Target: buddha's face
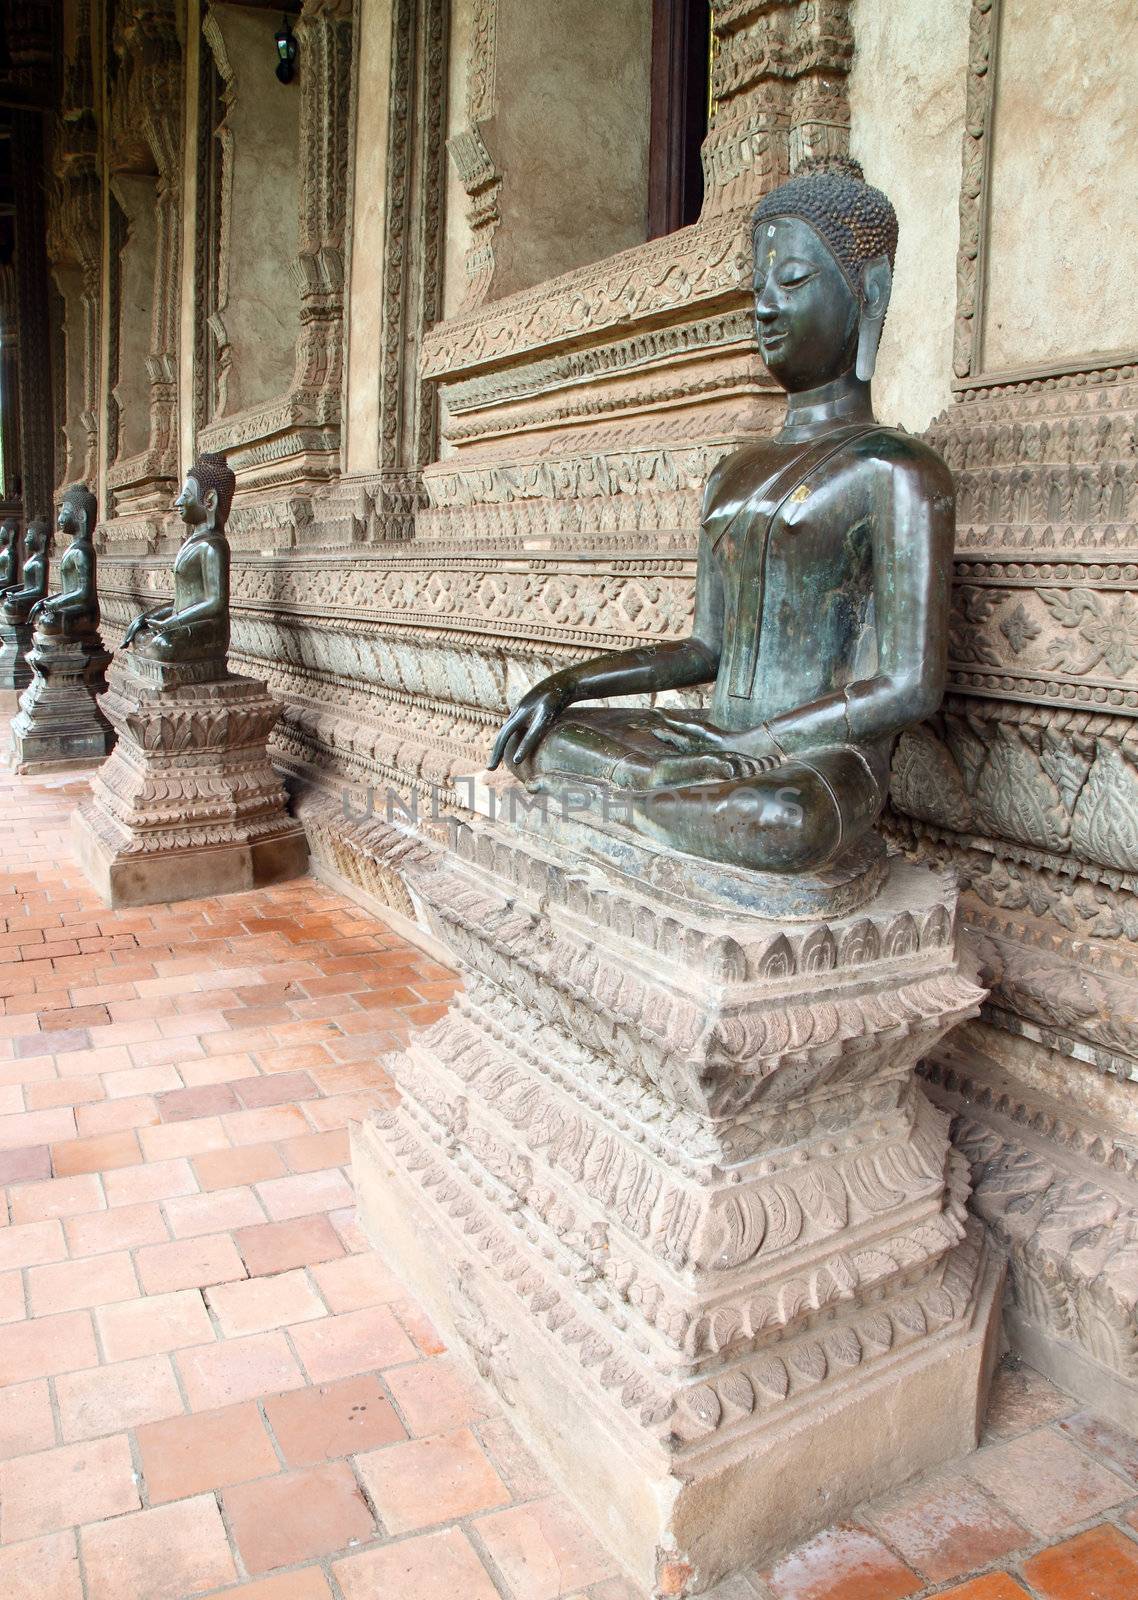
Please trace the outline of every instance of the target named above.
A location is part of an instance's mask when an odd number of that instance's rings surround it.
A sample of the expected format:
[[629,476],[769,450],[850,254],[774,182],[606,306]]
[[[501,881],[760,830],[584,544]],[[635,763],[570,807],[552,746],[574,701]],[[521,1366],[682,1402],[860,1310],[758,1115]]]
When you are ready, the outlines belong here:
[[208,517],[208,509],[199,484],[192,474],[188,474],[174,505],[187,529],[187,534],[206,522]]
[[821,386],[851,371],[856,359],[860,306],[832,253],[808,223],[792,216],[764,221],[755,232],[755,311],[761,353],[770,371],[783,388],[792,393]]
[[60,533],[72,539],[79,532],[80,522],[73,504],[67,501],[61,503],[57,518],[57,527]]

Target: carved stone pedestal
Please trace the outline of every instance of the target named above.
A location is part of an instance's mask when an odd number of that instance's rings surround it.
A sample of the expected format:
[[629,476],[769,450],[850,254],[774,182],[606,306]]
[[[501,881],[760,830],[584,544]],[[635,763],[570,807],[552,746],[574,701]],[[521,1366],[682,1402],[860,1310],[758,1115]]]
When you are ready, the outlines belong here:
[[267,754],[267,741],[280,712],[263,682],[234,675],[197,682],[177,682],[187,671],[116,657],[101,705],[118,737],[114,751],[93,779],[92,796],[80,804],[73,822],[78,862],[102,897],[111,905],[141,905],[245,890],[294,877],[306,870],[307,847],[303,831],[288,813],[284,787]]
[[12,753],[15,770],[24,773],[103,762],[113,746],[115,734],[96,697],[106,690],[106,671],[111,659],[97,633],[85,639],[68,639],[35,632],[28,660],[34,676],[19,701],[19,712],[12,722]]
[[31,624],[14,624],[0,621],[0,690],[21,691],[30,683],[32,674],[27,658],[32,643],[33,629]]
[[520,1431],[636,1581],[668,1595],[693,1594],[833,1521],[859,1501],[976,1444],[994,1352],[1003,1264],[989,1256],[979,1224],[966,1220],[967,1170],[947,1141],[947,1121],[915,1084],[913,1066],[956,1020],[973,1015],[983,992],[957,966],[953,879],[905,862],[865,859],[826,880],[766,880],[580,829],[477,825],[459,830],[455,851],[408,867],[410,892],[466,973],[466,989],[448,1014],[388,1064],[402,1096],[398,1109],[377,1111],[356,1134],[354,1166],[361,1211],[372,1239],[424,1299],[456,1350],[496,1385]]

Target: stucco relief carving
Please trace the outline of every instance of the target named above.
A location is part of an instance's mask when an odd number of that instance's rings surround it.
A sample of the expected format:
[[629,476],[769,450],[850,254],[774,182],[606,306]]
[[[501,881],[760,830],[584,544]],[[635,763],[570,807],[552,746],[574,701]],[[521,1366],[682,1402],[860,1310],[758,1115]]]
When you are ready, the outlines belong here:
[[501,220],[499,204],[502,180],[484,140],[481,125],[493,117],[495,92],[495,52],[497,21],[497,0],[474,0],[466,89],[466,125],[448,140],[448,150],[469,201],[467,216],[473,238],[464,263],[468,283],[461,308],[475,308],[485,300],[494,275],[493,237]]

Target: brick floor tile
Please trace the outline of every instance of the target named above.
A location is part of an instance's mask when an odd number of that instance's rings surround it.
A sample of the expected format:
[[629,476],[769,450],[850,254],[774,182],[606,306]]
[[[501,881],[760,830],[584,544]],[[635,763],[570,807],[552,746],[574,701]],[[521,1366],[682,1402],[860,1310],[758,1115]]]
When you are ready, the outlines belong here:
[[1036,1431],[980,1451],[967,1462],[967,1470],[1004,1504],[1016,1519],[1039,1536],[1052,1537],[1131,1497],[1134,1489],[1121,1478],[1090,1460],[1073,1442],[1049,1429]]
[[327,1216],[319,1215],[281,1223],[274,1223],[236,1230],[234,1238],[251,1275],[274,1273],[298,1266],[327,1261],[344,1256],[344,1244]]
[[515,1600],[555,1600],[575,1589],[603,1580],[613,1573],[614,1563],[595,1540],[578,1516],[560,1499],[552,1498],[521,1506],[512,1507],[478,1519],[477,1534],[508,1583]]
[[165,1242],[169,1236],[164,1217],[158,1204],[140,1204],[111,1208],[105,1211],[67,1218],[63,1225],[68,1247],[73,1258]]
[[1039,1373],[1015,1361],[1008,1361],[998,1368],[992,1383],[986,1420],[987,1429],[1001,1437],[1010,1438],[1029,1431],[1043,1424],[1069,1414],[1076,1409],[1074,1402]]
[[500,1600],[499,1592],[461,1529],[451,1529],[376,1548],[334,1562],[333,1572],[346,1600],[375,1600],[379,1596],[403,1597],[407,1600],[484,1600]]
[[125,1432],[109,1438],[64,1446],[14,1458],[0,1464],[0,1530],[5,1544],[80,1524],[114,1517],[138,1508],[141,1503],[135,1481],[130,1445]]
[[305,1134],[310,1131],[309,1124],[300,1108],[294,1105],[270,1105],[265,1107],[243,1110],[227,1114],[222,1119],[226,1132],[235,1145],[282,1141]]
[[80,1541],[87,1579],[87,1600],[180,1600],[232,1582],[237,1576],[218,1506],[212,1496],[204,1496],[149,1510],[80,1530]]
[[489,1396],[448,1357],[443,1356],[392,1369],[386,1374],[385,1379],[411,1433],[420,1436],[446,1432],[488,1416],[493,1408]]
[[112,1207],[166,1199],[197,1192],[197,1182],[188,1160],[180,1157],[153,1163],[148,1157],[148,1165],[110,1172],[103,1179],[108,1205]]
[[376,1448],[406,1438],[406,1432],[376,1377],[360,1376],[265,1399],[265,1411],[285,1460],[290,1467],[306,1466]]
[[292,1341],[312,1383],[321,1383],[415,1359],[416,1352],[401,1325],[388,1307],[380,1306],[328,1317],[322,1320],[294,1328],[291,1334]]
[[9,1384],[0,1388],[0,1460],[50,1447],[55,1444],[55,1429],[50,1388],[45,1378],[28,1382]]
[[867,1531],[853,1527],[828,1529],[778,1562],[761,1575],[774,1600],[902,1600],[922,1589],[922,1580]]
[[25,1184],[14,1190],[10,1202],[10,1214],[12,1223],[33,1222],[55,1217],[60,1218],[95,1211],[106,1207],[101,1181],[97,1174],[84,1174],[78,1176]]
[[255,1581],[237,1588],[225,1590],[224,1600],[329,1600],[330,1594],[327,1580],[319,1567],[309,1566]]
[[337,1209],[328,1213],[328,1220],[332,1223],[346,1250],[351,1253],[356,1253],[370,1250],[371,1246],[359,1222],[356,1209],[354,1205]]
[[132,1067],[105,1074],[102,1081],[108,1099],[135,1098],[140,1096],[155,1097],[161,1092],[182,1087],[182,1081],[176,1066],[169,1064],[159,1064]]
[[78,1311],[0,1326],[0,1387],[33,1378],[46,1377],[97,1365],[99,1358],[89,1311]]
[[393,1533],[409,1532],[500,1506],[510,1501],[509,1492],[470,1431],[462,1428],[452,1433],[397,1444],[357,1456],[357,1470],[383,1523]]
[[527,1500],[547,1496],[551,1491],[551,1483],[533,1456],[504,1417],[494,1415],[477,1426],[476,1433],[499,1475],[507,1485],[516,1500]]
[[284,1175],[286,1171],[285,1162],[280,1152],[271,1144],[254,1144],[205,1153],[193,1158],[193,1165],[201,1189],[206,1192],[250,1185],[268,1179]]
[[135,1259],[136,1269],[144,1291],[147,1295],[157,1295],[181,1289],[204,1288],[245,1278],[246,1270],[230,1234],[224,1233],[185,1240],[158,1244],[138,1250]]
[[0,1230],[0,1270],[18,1269],[61,1260],[66,1256],[66,1243],[62,1224],[55,1218],[37,1222],[15,1224]]
[[146,1162],[152,1162],[196,1155],[205,1151],[229,1147],[231,1142],[218,1117],[206,1117],[186,1121],[163,1124],[142,1130],[139,1136]]
[[331,1167],[346,1167],[350,1161],[349,1137],[346,1129],[334,1129],[329,1131],[308,1134],[283,1142],[279,1148],[291,1172],[299,1174]]
[[131,1300],[140,1294],[130,1254],[124,1251],[32,1268],[27,1273],[30,1314],[34,1317]]
[[258,1225],[266,1220],[264,1211],[253,1188],[245,1186],[171,1199],[164,1203],[165,1214],[175,1238],[187,1238],[209,1233]]
[[[938,1600],[1029,1600],[1026,1590],[1008,1573],[1001,1572],[984,1576],[948,1590],[938,1592]],[[1086,1596],[1079,1599],[1086,1600]]]
[[284,1334],[275,1331],[181,1351],[177,1363],[192,1410],[207,1410],[235,1403],[264,1394],[304,1386],[304,1377],[297,1365]]
[[[199,1057],[180,1061],[178,1071],[186,1087],[191,1087],[213,1083],[229,1082],[249,1076],[257,1071],[257,1064],[248,1052],[234,1051],[223,1053],[219,1052],[208,1054],[204,1052]],[[212,1042],[220,1044],[231,1042],[231,1036],[217,1035]]]
[[49,1178],[51,1173],[50,1146],[38,1145],[0,1151],[0,1186],[32,1180]]
[[142,1160],[137,1134],[132,1129],[52,1144],[52,1162],[54,1174],[58,1177],[90,1172],[103,1172],[136,1164]]
[[207,1301],[225,1337],[236,1337],[326,1317],[326,1309],[304,1269],[295,1269],[287,1273],[266,1277],[260,1276],[237,1282],[218,1284],[207,1293]]
[[[7,1113],[23,1109],[35,1111],[61,1107],[75,1107],[105,1099],[105,1091],[102,1080],[95,1076],[50,1079],[24,1086],[22,1104],[10,1104],[0,1099],[0,1111]],[[6,1095],[18,1092],[14,1086],[2,1092]],[[77,1131],[83,1132],[77,1121]]]
[[370,1539],[375,1531],[374,1521],[348,1463],[336,1462],[228,1488],[222,1496],[227,1519],[242,1560],[250,1573],[263,1572],[340,1550],[355,1542]]
[[18,1149],[27,1146],[73,1139],[76,1133],[74,1113],[68,1108],[56,1108],[37,1112],[27,1112],[16,1115],[0,1116],[0,1150]]
[[188,1289],[98,1308],[94,1313],[104,1351],[108,1360],[119,1361],[214,1342],[214,1329],[198,1289]]
[[195,1495],[280,1471],[278,1460],[255,1403],[244,1403],[148,1424],[137,1428],[137,1441],[149,1500],[152,1505]]
[[350,1122],[363,1120],[376,1109],[376,1096],[371,1089],[361,1092],[334,1095],[322,1100],[310,1102],[307,1108],[309,1120],[316,1131],[327,1131],[346,1128]]
[[947,1473],[872,1510],[871,1521],[896,1552],[928,1580],[941,1583],[975,1570],[1034,1542],[1033,1538],[972,1480],[956,1473]]
[[75,1535],[69,1531],[0,1548],[0,1593],[8,1600],[82,1600],[82,1584]]
[[434,1356],[442,1354],[446,1346],[434,1324],[423,1309],[413,1300],[403,1299],[392,1303],[392,1307],[400,1322],[423,1355]]
[[234,1082],[232,1088],[244,1107],[251,1109],[261,1108],[318,1097],[321,1091],[307,1073],[302,1071],[290,1071],[263,1076],[256,1076]]
[[1084,1410],[1066,1418],[1058,1424],[1059,1429],[1100,1459],[1108,1467],[1133,1483],[1138,1484],[1138,1441],[1104,1419]]
[[18,1269],[0,1273],[0,1324],[22,1320],[27,1314],[22,1274]]
[[330,1310],[334,1313],[347,1312],[402,1299],[406,1293],[406,1287],[372,1251],[313,1265],[312,1274]]
[[211,1117],[240,1108],[241,1104],[229,1084],[223,1082],[174,1090],[158,1095],[156,1101],[158,1112],[163,1123]]
[[55,1386],[63,1439],[69,1442],[94,1438],[181,1413],[184,1407],[169,1357],[164,1355],[131,1360],[56,1377]]
[[85,1137],[136,1129],[157,1124],[160,1118],[152,1095],[135,1095],[113,1099],[107,1099],[97,1104],[79,1106],[76,1110],[77,1132]]
[[1028,1582],[1043,1600],[1133,1600],[1138,1593],[1138,1544],[1110,1525],[1101,1525],[1044,1551],[1024,1563],[1023,1572]]

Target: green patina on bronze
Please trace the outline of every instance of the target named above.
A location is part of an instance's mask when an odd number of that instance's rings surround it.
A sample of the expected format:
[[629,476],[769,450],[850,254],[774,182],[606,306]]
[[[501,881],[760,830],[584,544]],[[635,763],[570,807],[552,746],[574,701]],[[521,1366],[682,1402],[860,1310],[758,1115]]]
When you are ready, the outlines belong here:
[[230,637],[230,552],[224,529],[235,487],[235,476],[220,455],[204,454],[190,468],[175,504],[188,530],[174,562],[174,603],[158,607],[133,619],[124,636],[123,647],[132,646],[137,655],[154,661],[178,664],[219,661],[223,673]]
[[[623,792],[633,830],[692,855],[765,872],[814,872],[844,854],[872,828],[885,800],[892,743],[903,729],[935,712],[944,691],[954,515],[953,481],[942,459],[923,442],[875,422],[869,389],[891,288],[897,221],[887,198],[864,182],[854,162],[802,171],[762,201],[755,215],[755,310],[760,348],[771,373],[789,395],[782,431],[736,451],[717,467],[705,490],[699,548],[694,628],[689,638],[582,662],[544,680],[524,697],[500,731],[489,766],[504,760],[534,788],[552,790],[569,779]],[[577,702],[693,687],[714,684],[707,713],[627,708],[572,709]]]
[[97,501],[85,485],[76,484],[63,492],[57,519],[58,532],[72,539],[60,562],[60,591],[41,600],[31,608],[28,619],[41,634],[73,638],[97,634],[100,621],[100,610],[98,601],[96,556],[93,539],[97,515]]

